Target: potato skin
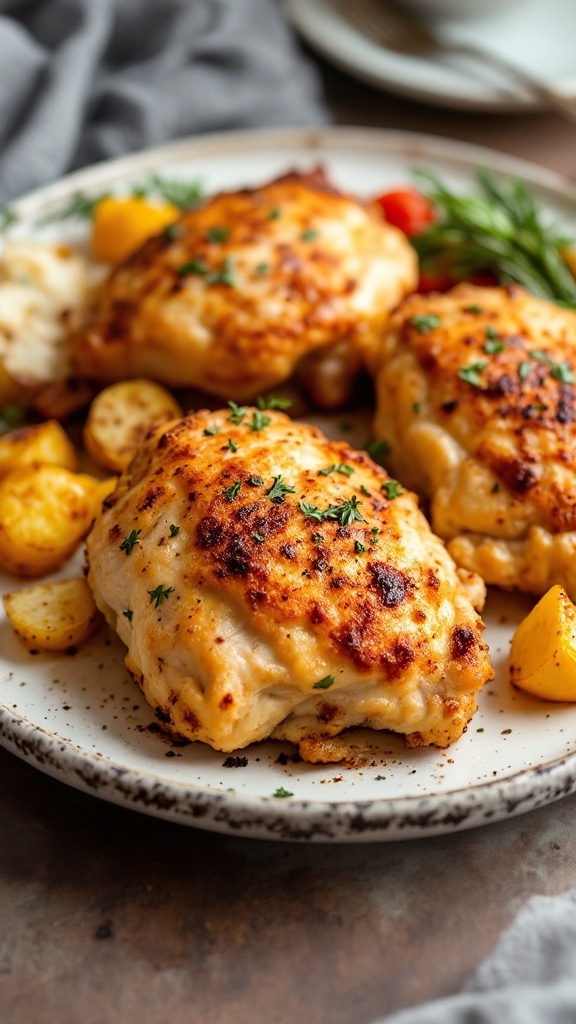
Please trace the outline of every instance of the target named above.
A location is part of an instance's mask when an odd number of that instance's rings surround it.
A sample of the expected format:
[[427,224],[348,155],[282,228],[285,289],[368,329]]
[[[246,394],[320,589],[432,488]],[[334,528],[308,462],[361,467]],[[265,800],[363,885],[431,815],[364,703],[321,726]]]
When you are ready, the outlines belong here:
[[92,402],[84,429],[83,440],[87,451],[98,464],[116,473],[126,468],[139,444],[153,426],[169,419],[180,418],[182,412],[175,398],[163,387],[144,378],[119,382],[103,390]]
[[67,651],[81,643],[93,633],[102,618],[96,606],[90,590],[84,578],[74,578],[46,584],[39,584],[4,596],[3,601],[8,620],[16,633],[30,650],[61,652]]
[[77,469],[78,461],[75,448],[63,427],[55,420],[48,420],[42,423],[16,428],[0,438],[0,479],[17,469],[36,463],[52,464],[73,471]]

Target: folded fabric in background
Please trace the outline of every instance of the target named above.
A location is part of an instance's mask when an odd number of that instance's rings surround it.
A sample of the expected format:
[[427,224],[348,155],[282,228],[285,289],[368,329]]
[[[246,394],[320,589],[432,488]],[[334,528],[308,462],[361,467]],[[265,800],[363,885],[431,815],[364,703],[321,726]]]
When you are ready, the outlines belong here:
[[0,0],[0,203],[57,178],[71,169],[190,134],[241,127],[321,123],[327,119],[317,74],[300,51],[274,0]]
[[490,955],[480,966],[462,992],[385,1018],[378,1024],[574,1024],[576,1020],[576,889],[563,895],[533,897],[526,905]]

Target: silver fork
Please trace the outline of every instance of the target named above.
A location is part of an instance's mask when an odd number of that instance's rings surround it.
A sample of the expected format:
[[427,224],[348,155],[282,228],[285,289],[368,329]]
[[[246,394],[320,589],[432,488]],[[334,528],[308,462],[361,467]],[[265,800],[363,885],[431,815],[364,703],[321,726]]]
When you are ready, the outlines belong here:
[[431,28],[397,8],[391,0],[335,0],[340,12],[366,36],[385,48],[409,56],[426,56],[461,55],[470,57],[505,74],[512,80],[528,89],[534,97],[576,123],[576,98],[565,97],[557,90],[548,86],[530,73],[494,53],[467,43],[448,42],[439,38]]

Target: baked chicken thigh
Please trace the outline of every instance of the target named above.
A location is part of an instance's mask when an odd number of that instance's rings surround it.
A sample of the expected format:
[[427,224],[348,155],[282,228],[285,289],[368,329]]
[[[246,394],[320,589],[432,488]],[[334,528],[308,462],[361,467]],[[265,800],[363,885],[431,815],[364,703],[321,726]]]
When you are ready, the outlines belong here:
[[366,454],[328,440],[318,429],[293,422],[282,413],[235,407],[199,413],[154,429],[120,480],[88,538],[89,582],[97,603],[128,648],[126,665],[160,719],[184,736],[226,752],[269,737],[294,741],[305,760],[335,760],[333,738],[346,728],[360,725],[404,733],[408,745],[448,745],[459,737],[476,709],[476,694],[492,673],[481,624],[466,590],[476,579],[457,571],[441,542],[432,534],[414,496],[389,478]]
[[576,598],[576,313],[529,295],[520,288],[480,288],[463,284],[446,295],[414,296],[404,302],[393,318],[379,357],[377,376],[378,406],[374,430],[390,445],[389,467],[408,485],[430,498],[432,527],[446,542],[457,564],[480,574],[487,583],[540,594],[557,582]]
[[77,375],[105,382],[141,375],[175,387],[193,386],[220,397],[244,402],[290,377],[308,355],[312,362],[302,370],[317,402],[329,406],[337,405],[348,394],[354,375],[378,341],[391,309],[416,285],[417,257],[402,232],[385,223],[377,210],[333,189],[319,171],[308,175],[292,174],[259,188],[219,194],[188,213],[117,267],[95,291],[84,323],[72,340]]

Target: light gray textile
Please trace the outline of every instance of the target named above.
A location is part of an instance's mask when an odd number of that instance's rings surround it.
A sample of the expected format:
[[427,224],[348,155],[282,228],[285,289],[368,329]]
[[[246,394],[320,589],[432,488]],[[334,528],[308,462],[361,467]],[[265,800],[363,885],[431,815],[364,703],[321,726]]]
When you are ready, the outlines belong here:
[[274,0],[0,0],[0,203],[61,176],[67,170],[194,133],[241,127],[320,123],[326,119],[316,72],[300,51]]
[[491,954],[483,963],[461,993],[386,1017],[380,1024],[576,1024],[576,889],[564,895],[551,897],[537,896],[529,901]]

